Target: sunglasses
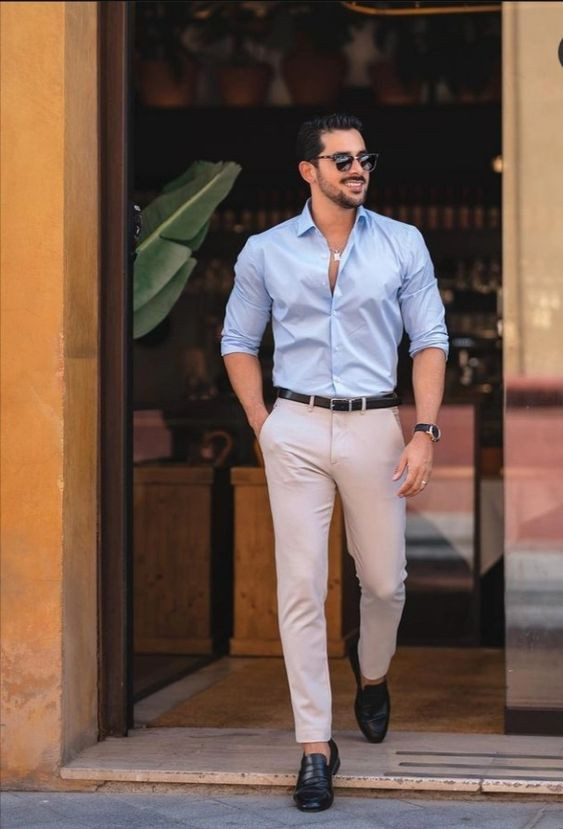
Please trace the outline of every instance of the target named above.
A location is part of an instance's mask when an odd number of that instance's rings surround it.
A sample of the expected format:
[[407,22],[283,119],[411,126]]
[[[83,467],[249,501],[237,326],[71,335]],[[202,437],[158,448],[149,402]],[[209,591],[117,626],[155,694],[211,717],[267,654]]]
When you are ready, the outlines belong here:
[[321,155],[314,158],[319,159],[325,158],[333,161],[340,172],[345,172],[350,170],[354,161],[357,160],[362,168],[366,172],[370,172],[374,170],[380,153],[372,153],[364,152],[355,156],[350,153],[340,152],[329,155]]

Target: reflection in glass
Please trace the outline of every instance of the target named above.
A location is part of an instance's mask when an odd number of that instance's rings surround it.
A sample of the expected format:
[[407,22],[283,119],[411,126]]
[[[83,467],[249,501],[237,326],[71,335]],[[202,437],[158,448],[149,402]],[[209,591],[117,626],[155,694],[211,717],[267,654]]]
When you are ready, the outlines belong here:
[[[435,447],[432,479],[422,493],[407,501],[407,601],[402,629],[409,641],[476,641],[478,636],[476,583],[479,571],[476,537],[475,453],[476,407],[472,404],[444,404],[439,419],[444,437]],[[416,417],[415,406],[400,406],[400,415],[406,440],[410,439]]]
[[505,423],[506,449],[506,543],[507,561],[506,576],[507,664],[507,708],[520,711],[563,710],[563,380],[507,377],[507,403]]

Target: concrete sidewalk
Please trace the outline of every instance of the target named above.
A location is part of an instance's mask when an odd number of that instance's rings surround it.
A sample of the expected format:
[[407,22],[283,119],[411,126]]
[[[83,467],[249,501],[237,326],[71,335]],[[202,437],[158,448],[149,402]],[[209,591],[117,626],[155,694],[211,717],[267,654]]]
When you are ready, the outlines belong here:
[[351,829],[484,829],[563,829],[563,802],[536,799],[500,801],[491,795],[489,800],[420,798],[415,796],[385,797],[338,796],[330,811],[308,815],[293,807],[290,793],[231,793],[207,795],[185,791],[177,793],[116,792],[80,793],[2,793],[1,798],[1,829],[80,829],[84,827],[99,827],[105,829],[156,829],[167,827],[188,827],[192,829],[225,829],[229,827],[247,827],[251,829],[279,829],[283,827],[329,827]]

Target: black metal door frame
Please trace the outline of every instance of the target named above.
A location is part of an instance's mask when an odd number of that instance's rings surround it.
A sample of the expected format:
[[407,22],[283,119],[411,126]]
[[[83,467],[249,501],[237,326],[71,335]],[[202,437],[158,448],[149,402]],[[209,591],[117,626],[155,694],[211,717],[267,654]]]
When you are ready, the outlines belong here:
[[99,737],[124,736],[132,725],[132,526],[132,353],[131,220],[129,198],[131,176],[130,145],[131,106],[130,93],[132,27],[132,3],[117,0],[98,2],[100,186],[100,333],[99,418],[100,427],[99,458],[99,594]]

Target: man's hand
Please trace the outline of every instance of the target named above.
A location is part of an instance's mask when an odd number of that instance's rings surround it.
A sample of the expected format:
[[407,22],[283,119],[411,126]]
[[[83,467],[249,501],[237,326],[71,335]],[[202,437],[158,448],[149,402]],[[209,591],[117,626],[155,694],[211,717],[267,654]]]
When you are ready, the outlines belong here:
[[225,355],[224,360],[226,369],[234,391],[243,407],[249,424],[253,430],[257,439],[264,423],[269,414],[263,400],[261,367],[258,358],[251,354],[235,352]]
[[433,443],[427,434],[420,432],[416,432],[410,442],[406,445],[393,475],[393,480],[398,480],[406,469],[408,470],[406,479],[396,494],[401,497],[411,497],[418,494],[425,486],[429,481],[432,469],[433,453]]
[[265,406],[262,407],[248,415],[248,420],[249,424],[253,430],[256,437],[258,439],[262,427],[265,421],[269,415],[269,413]]

